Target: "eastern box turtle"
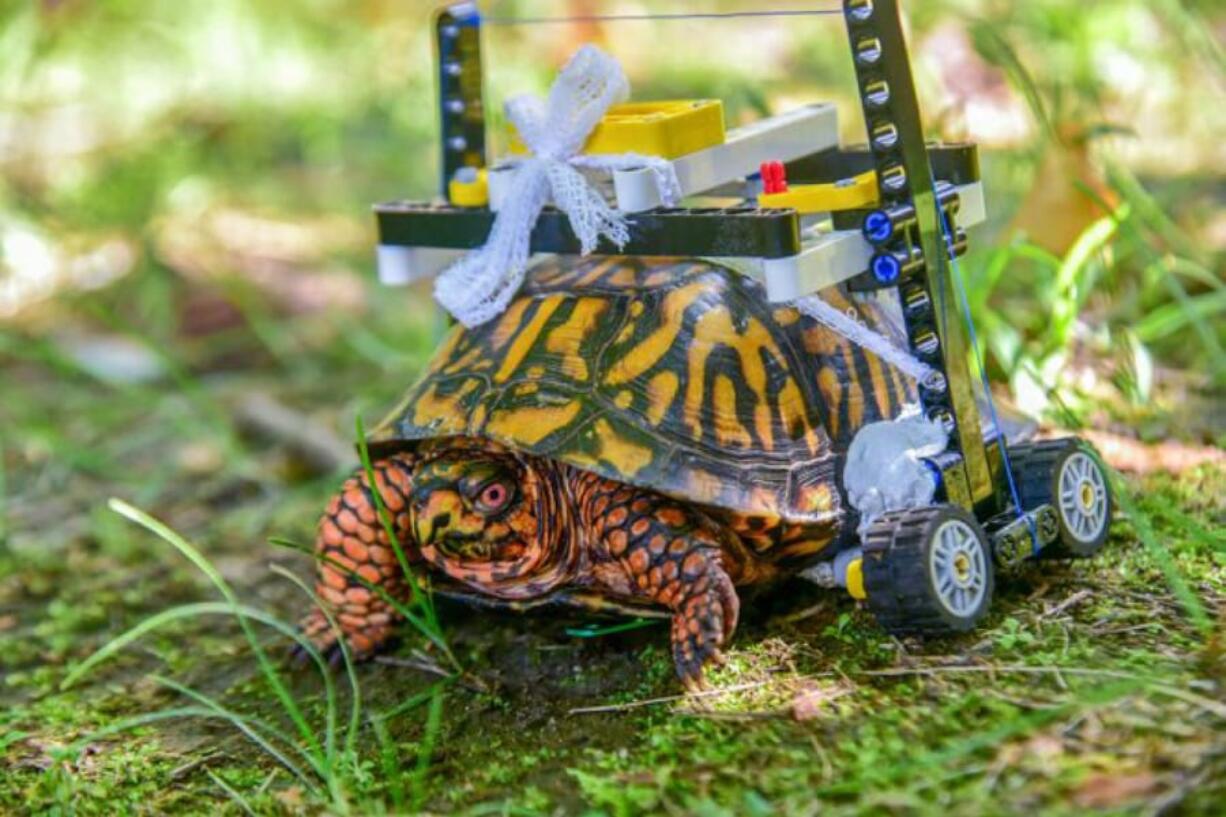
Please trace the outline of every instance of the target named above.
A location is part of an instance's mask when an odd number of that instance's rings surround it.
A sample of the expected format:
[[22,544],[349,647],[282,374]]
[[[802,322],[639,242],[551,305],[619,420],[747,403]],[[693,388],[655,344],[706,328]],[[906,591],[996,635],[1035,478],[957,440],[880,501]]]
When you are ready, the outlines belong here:
[[[763,584],[833,556],[836,543],[853,540],[855,521],[842,499],[836,474],[851,437],[865,423],[894,418],[916,399],[915,383],[789,306],[769,304],[755,281],[714,263],[670,259],[604,258],[536,267],[504,315],[472,330],[456,325],[403,402],[371,436],[372,473],[404,551],[413,567],[433,571],[435,588],[514,608],[558,602],[615,610],[656,610],[672,617],[672,649],[678,674],[688,687],[700,683],[703,665],[719,659],[738,622],[738,586]],[[397,621],[394,609],[356,577],[399,595],[408,593],[406,579],[377,517],[367,474],[360,470],[344,484],[319,524],[318,594],[333,610],[353,654],[368,657],[389,638]],[[848,302],[834,289],[822,296],[883,334],[898,332],[873,301]],[[318,611],[303,627],[318,646],[335,651],[335,635]]]

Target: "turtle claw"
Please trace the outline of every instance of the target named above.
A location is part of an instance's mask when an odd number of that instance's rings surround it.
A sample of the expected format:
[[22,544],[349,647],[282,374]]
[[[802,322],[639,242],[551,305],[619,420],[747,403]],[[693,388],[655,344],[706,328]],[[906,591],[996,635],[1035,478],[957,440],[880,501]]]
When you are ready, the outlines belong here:
[[709,691],[710,687],[709,683],[701,675],[682,678],[682,684],[685,692],[690,695],[697,695]]
[[694,684],[704,688],[703,671],[708,665],[723,666],[727,660],[722,650],[734,631],[739,609],[739,603],[730,579],[720,570],[698,581],[699,592],[684,601],[673,616],[672,643],[673,655],[678,675],[689,691]]
[[[315,652],[325,662],[334,669],[339,663],[341,655],[338,641],[334,638],[323,639],[310,636],[303,632],[299,636],[310,642]],[[297,641],[287,650],[289,662],[296,669],[301,669],[308,665],[313,659],[312,650],[301,641]]]
[[394,640],[390,627],[380,625],[349,629],[342,622],[340,633],[336,630],[321,611],[316,609],[302,619],[299,625],[299,640],[289,650],[291,661],[298,667],[304,666],[312,656],[302,640],[309,641],[330,669],[335,670],[345,664],[345,653],[348,652],[349,660],[354,663],[365,661],[392,644]]
[[299,637],[289,650],[290,661],[297,668],[303,668],[313,656],[304,642],[309,642],[328,667],[334,670],[342,664],[344,656],[338,635],[327,618],[320,610],[316,609],[303,618],[299,625]]
[[310,658],[310,654],[305,645],[299,641],[295,641],[287,651],[288,660],[295,669],[299,669],[304,668]]

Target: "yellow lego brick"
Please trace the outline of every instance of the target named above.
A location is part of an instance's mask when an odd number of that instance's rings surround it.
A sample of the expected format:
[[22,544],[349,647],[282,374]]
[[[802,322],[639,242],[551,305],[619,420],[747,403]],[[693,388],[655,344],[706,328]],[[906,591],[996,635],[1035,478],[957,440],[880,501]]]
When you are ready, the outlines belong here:
[[862,565],[863,567],[863,561],[861,557],[853,560],[848,564],[846,578],[846,584],[849,594],[854,598],[858,600],[864,600],[867,596],[864,586]]
[[[726,137],[722,102],[718,100],[677,100],[618,104],[611,107],[591,134],[582,152],[588,154],[618,154],[631,152],[673,159],[724,143]],[[511,125],[511,153],[526,154],[527,149]]]
[[[489,203],[488,175],[486,169],[480,169],[472,173],[466,173],[467,169],[462,169],[448,182],[448,197],[451,204],[460,207],[483,207]],[[460,178],[460,173],[473,176],[467,180]]]
[[803,184],[790,186],[785,193],[763,194],[758,197],[759,206],[766,208],[793,208],[802,213],[827,212],[874,207],[878,202],[878,187],[875,171],[868,171],[853,178],[827,184]]

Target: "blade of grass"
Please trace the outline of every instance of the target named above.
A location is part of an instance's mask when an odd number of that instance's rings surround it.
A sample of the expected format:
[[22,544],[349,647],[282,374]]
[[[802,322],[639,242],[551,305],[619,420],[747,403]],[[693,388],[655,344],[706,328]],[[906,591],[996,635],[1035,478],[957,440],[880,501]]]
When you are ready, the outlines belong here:
[[[150,676],[155,682],[191,699],[212,713],[214,717],[227,721],[318,795],[318,790],[308,775],[292,761],[266,737],[257,730],[257,726],[299,753],[310,762],[310,758],[303,750],[296,746],[287,734],[268,723],[236,713],[228,709],[212,698],[190,687],[163,676],[154,675]],[[322,775],[322,770],[313,766],[315,772]]]
[[[343,633],[331,612],[320,601],[301,579],[281,566],[273,564],[271,570],[287,579],[301,590],[324,615],[332,632],[336,636],[351,689],[352,702],[350,722],[346,735],[345,746],[347,754],[352,755],[356,747],[356,737],[360,722],[361,696],[353,661]],[[335,692],[331,690],[327,703],[327,736],[326,741],[329,753],[334,751],[336,724],[336,715]]]
[[456,675],[439,681],[428,689],[416,694],[387,711],[378,715],[382,720],[389,721],[431,700],[435,690],[440,686],[448,686],[456,680]]
[[[1156,4],[1161,10],[1160,14],[1167,24],[1176,30],[1193,51],[1199,52],[1202,58],[1209,62],[1219,82],[1226,73],[1226,53],[1215,35],[1215,27],[1213,22],[1181,0],[1159,0]],[[1206,10],[1211,10],[1212,6],[1204,3]],[[1211,76],[1208,81],[1213,81]]]
[[255,810],[247,800],[237,791],[211,770],[206,768],[205,773],[215,784],[224,791],[239,808],[252,817],[257,817]]
[[351,568],[328,556],[316,553],[313,548],[281,537],[269,537],[269,543],[276,546],[288,548],[307,555],[318,561],[334,567],[344,575],[357,581],[364,587],[377,595],[408,620],[434,644],[442,649],[444,645],[439,642],[429,628],[428,622],[424,621],[408,606],[388,593],[386,589],[371,582]]
[[[1106,174],[1110,184],[1130,205],[1141,223],[1155,234],[1170,250],[1203,266],[1211,268],[1213,264],[1211,253],[1207,252],[1204,246],[1191,237],[1168,216],[1165,210],[1153,197],[1129,169],[1117,162],[1109,162],[1106,166]],[[1102,204],[1101,200],[1093,190],[1082,188],[1090,195]]]
[[461,667],[446,642],[440,628],[432,597],[429,592],[422,592],[414,579],[415,574],[410,566],[379,489],[369,452],[363,423],[360,414],[355,419],[355,428],[361,461],[370,489],[370,493],[377,510],[378,516],[403,572],[410,590],[412,604],[421,609],[429,629],[425,634],[440,647],[456,671],[461,671]]
[[1004,38],[993,21],[979,20],[972,24],[970,31],[974,43],[978,50],[986,59],[1000,67],[1012,81],[1015,87],[1020,90],[1027,104],[1048,140],[1056,137],[1055,129],[1041,90],[1030,72],[1011,44]]
[[[122,719],[93,731],[79,739],[69,746],[67,751],[78,755],[87,745],[100,739],[164,721],[186,718],[199,718],[231,722],[230,718],[224,716],[208,706],[188,706],[160,710]],[[322,793],[300,769],[297,775],[306,788],[317,797]],[[292,772],[296,767],[291,763],[285,767]]]
[[[1162,282],[1178,304],[1162,306],[1145,316],[1135,328],[1138,337],[1146,342],[1163,336],[1189,322],[1193,324],[1208,354],[1215,377],[1220,379],[1226,371],[1226,357],[1213,329],[1206,324],[1205,319],[1223,308],[1217,297],[1226,292],[1226,287],[1203,265],[1195,261],[1197,246],[1165,213],[1138,181],[1125,169],[1108,167],[1109,177],[1138,219],[1123,219],[1120,223],[1121,232],[1134,240],[1149,263],[1148,272],[1159,270]],[[1214,292],[1193,301],[1181,283],[1175,278],[1175,274],[1183,274],[1208,285]],[[1141,220],[1161,241],[1188,256],[1183,258],[1159,251],[1135,223]],[[1111,209],[1098,192],[1084,185],[1078,187],[1104,209]],[[1167,332],[1166,327],[1173,324],[1177,325]]]
[[1218,531],[1211,530],[1205,527],[1197,520],[1184,512],[1176,506],[1142,499],[1138,500],[1150,515],[1162,517],[1181,528],[1183,533],[1203,544],[1208,549],[1219,552],[1226,552],[1226,530]]
[[1167,256],[1167,270],[1173,274],[1180,275],[1216,291],[1226,291],[1226,283],[1206,268],[1188,259],[1176,256]]
[[1136,324],[1135,331],[1140,338],[1149,342],[1163,338],[1181,330],[1190,324],[1198,333],[1203,344],[1216,361],[1220,361],[1223,353],[1212,328],[1206,321],[1226,311],[1226,291],[1216,291],[1193,297],[1189,295],[1172,275],[1164,275],[1163,279],[1168,289],[1175,298],[1175,303],[1166,304],[1153,310]]
[[1055,348],[1067,347],[1074,321],[1090,289],[1088,286],[1077,286],[1083,279],[1091,261],[1103,252],[1117,233],[1121,222],[1128,218],[1129,209],[1127,203],[1114,212],[1095,221],[1082,232],[1061,262],[1053,287],[1054,297],[1051,325],[1052,342]]
[[[129,630],[110,640],[68,673],[60,685],[61,691],[69,688],[92,669],[144,635],[176,620],[210,614],[233,615],[234,609],[226,602],[202,602],[182,605],[162,611],[143,620]],[[261,610],[245,605],[239,605],[242,612],[250,618],[273,628],[303,645],[316,661],[321,670],[326,672],[327,668],[323,658],[308,640],[300,636],[294,627]]]
[[1214,625],[1202,602],[1188,584],[1181,570],[1169,551],[1159,541],[1154,532],[1150,517],[1133,498],[1125,481],[1119,473],[1101,460],[1096,452],[1091,452],[1109,478],[1118,505],[1128,516],[1138,538],[1159,567],[1170,590],[1183,607],[1188,617],[1207,639],[1214,633]]
[[398,753],[395,744],[387,730],[384,716],[373,715],[369,718],[380,752],[380,760],[384,776],[390,791],[394,814],[404,811],[405,796]]
[[5,453],[7,448],[4,437],[0,434],[0,553],[6,552],[8,547],[8,514],[7,509],[8,503],[6,467],[5,462]]
[[415,768],[411,780],[412,802],[414,811],[421,812],[425,799],[425,784],[440,728],[445,692],[445,685],[441,682],[434,685],[426,721],[425,731],[419,744]]
[[237,598],[228,584],[217,570],[199,551],[176,532],[158,520],[118,498],[112,498],[108,504],[117,513],[145,528],[176,548],[206,575],[231,606],[267,682],[298,730],[307,746],[318,756],[322,753],[322,747],[299,707],[257,639],[248,618],[242,612]]

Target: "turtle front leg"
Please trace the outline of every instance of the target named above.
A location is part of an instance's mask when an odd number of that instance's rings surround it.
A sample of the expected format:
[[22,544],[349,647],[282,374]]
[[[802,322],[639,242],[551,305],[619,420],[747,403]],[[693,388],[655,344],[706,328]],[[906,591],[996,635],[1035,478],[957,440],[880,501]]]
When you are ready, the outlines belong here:
[[[316,541],[316,592],[321,603],[332,613],[352,656],[359,659],[370,657],[388,642],[400,617],[391,603],[373,588],[379,588],[392,598],[402,598],[407,592],[406,578],[378,514],[365,469],[361,469],[347,480],[333,498],[319,523]],[[413,538],[409,509],[414,457],[403,452],[371,463],[376,484],[403,552],[411,565],[421,559]],[[300,630],[334,664],[340,659],[338,636],[321,610],[315,607],[300,623]]]
[[593,573],[597,582],[614,594],[648,600],[672,610],[672,651],[677,675],[690,692],[704,687],[703,670],[708,663],[723,663],[722,649],[735,632],[740,604],[729,569],[737,568],[728,557],[738,552],[732,535],[694,509],[664,496],[600,479],[587,498],[588,522],[597,539]]

